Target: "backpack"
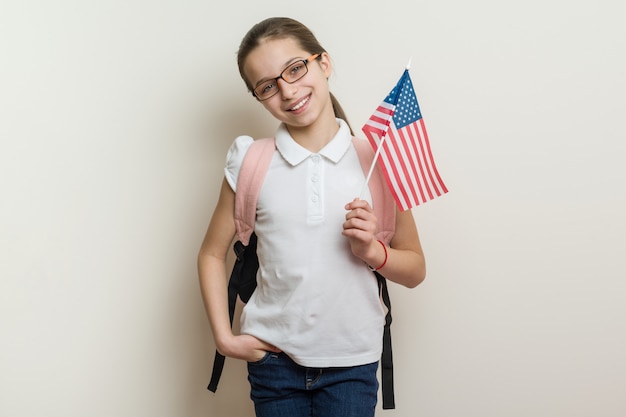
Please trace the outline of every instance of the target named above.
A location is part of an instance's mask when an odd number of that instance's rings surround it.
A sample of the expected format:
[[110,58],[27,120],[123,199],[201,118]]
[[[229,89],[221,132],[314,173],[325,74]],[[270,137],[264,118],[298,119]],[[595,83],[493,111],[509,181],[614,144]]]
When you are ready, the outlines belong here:
[[[228,298],[230,322],[232,327],[237,297],[246,304],[256,288],[256,275],[259,265],[256,249],[257,240],[254,230],[257,198],[276,148],[274,137],[255,140],[250,146],[243,160],[238,177],[235,199],[235,221],[238,240],[232,245],[236,257],[228,284]],[[393,362],[390,327],[392,321],[390,300],[385,277],[374,270],[382,300],[387,310],[383,334],[383,348],[381,360],[381,380],[383,409],[395,409],[393,379]],[[375,169],[370,180],[369,187],[373,202],[374,211],[378,219],[379,230],[375,236],[388,245],[395,230],[395,204],[384,178],[377,168]],[[353,137],[352,141],[358,156],[366,177],[374,156],[374,151],[367,141]],[[216,351],[211,379],[207,389],[215,393],[225,363],[225,357]]]

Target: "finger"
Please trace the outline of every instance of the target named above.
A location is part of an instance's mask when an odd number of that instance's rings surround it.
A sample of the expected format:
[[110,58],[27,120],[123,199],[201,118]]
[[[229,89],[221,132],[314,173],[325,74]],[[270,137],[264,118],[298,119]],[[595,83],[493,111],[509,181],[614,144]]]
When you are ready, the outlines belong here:
[[346,204],[345,208],[348,210],[354,210],[352,209],[362,208],[369,211],[371,209],[369,204],[367,200],[354,199],[354,200]]
[[346,221],[344,227],[354,227],[366,229],[376,228],[377,220],[373,214],[359,209],[349,213],[351,214],[346,215]]
[[354,201],[350,203],[347,204],[349,210],[362,209],[369,211],[370,207],[369,203],[365,200],[357,200],[359,201]]

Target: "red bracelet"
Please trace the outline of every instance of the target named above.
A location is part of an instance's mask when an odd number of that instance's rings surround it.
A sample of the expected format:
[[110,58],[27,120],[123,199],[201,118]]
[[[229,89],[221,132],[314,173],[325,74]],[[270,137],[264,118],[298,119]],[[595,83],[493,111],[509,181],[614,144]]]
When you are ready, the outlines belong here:
[[382,246],[384,250],[385,256],[385,258],[381,265],[376,268],[371,267],[373,266],[368,265],[368,268],[372,271],[377,271],[384,267],[386,263],[388,258],[388,254],[386,246],[381,240],[377,240]]

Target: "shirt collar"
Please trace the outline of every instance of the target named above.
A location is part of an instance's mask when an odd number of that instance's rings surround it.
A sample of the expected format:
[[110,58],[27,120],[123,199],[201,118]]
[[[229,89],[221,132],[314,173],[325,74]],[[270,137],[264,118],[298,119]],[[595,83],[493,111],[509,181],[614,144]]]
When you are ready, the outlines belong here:
[[[292,138],[284,124],[281,124],[276,133],[276,146],[280,153],[287,162],[293,166],[297,165],[313,154],[313,153],[300,145]],[[344,120],[337,118],[339,126],[339,130],[333,138],[318,154],[323,156],[336,164],[340,160],[350,147],[352,138],[349,127]]]

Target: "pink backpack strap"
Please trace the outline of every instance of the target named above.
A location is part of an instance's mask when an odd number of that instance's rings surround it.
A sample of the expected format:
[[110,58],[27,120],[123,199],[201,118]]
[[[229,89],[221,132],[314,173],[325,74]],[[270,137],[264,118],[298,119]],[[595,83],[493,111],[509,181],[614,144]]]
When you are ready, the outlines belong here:
[[238,239],[246,246],[247,246],[255,225],[257,199],[267,171],[276,148],[274,138],[256,139],[250,146],[242,162],[237,182],[237,187],[235,195],[235,211],[234,215]]
[[[378,230],[376,237],[387,244],[389,244],[395,232],[395,225],[396,205],[390,190],[377,164],[373,172],[368,185],[372,196],[373,206],[375,214],[378,220]],[[366,178],[374,157],[374,151],[369,142],[363,139],[353,137],[352,141],[358,156]]]

